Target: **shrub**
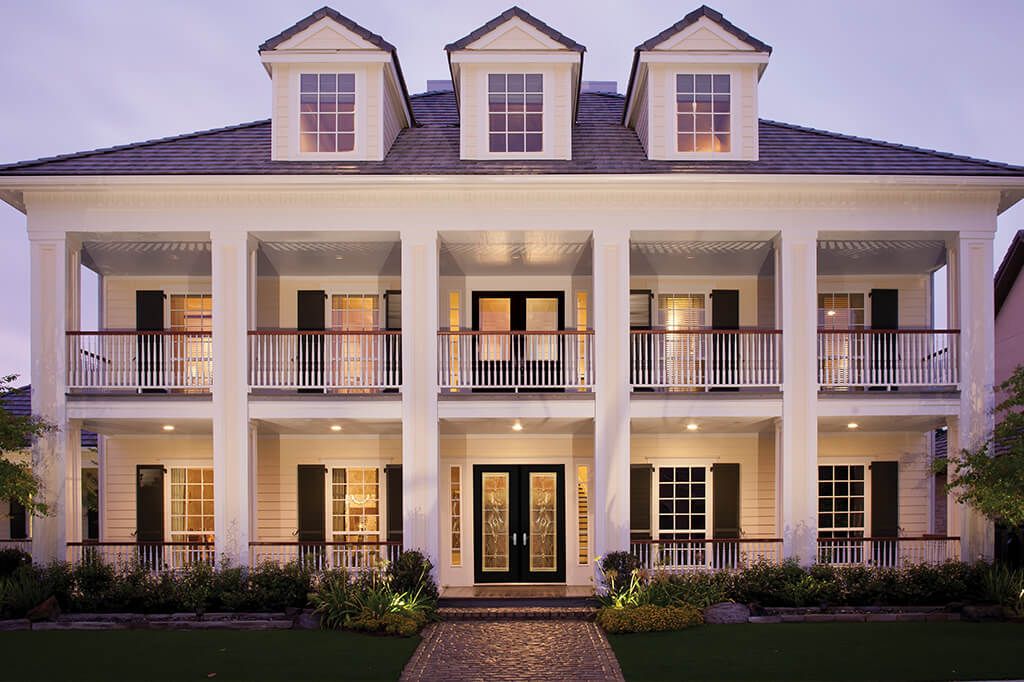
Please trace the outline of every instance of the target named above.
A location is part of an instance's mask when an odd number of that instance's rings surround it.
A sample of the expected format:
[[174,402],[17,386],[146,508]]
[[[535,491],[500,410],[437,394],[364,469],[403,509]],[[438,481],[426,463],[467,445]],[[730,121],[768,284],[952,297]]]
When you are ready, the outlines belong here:
[[1019,613],[1024,612],[1024,569],[1013,570],[1003,565],[996,565],[988,568],[982,578],[982,593],[986,601],[1007,607]]
[[662,573],[655,573],[646,588],[647,595],[641,600],[655,605],[664,606],[687,604],[699,609],[728,600],[731,578],[727,572],[709,573],[711,574],[673,575]]
[[639,559],[629,552],[619,551],[610,553],[598,559],[600,570],[604,578],[607,589],[611,593],[617,593],[627,587],[634,572],[639,569]]
[[20,618],[47,599],[51,595],[45,583],[39,580],[39,573],[33,566],[29,565],[20,568],[7,578],[0,579],[0,611],[6,617]]
[[392,587],[395,592],[413,594],[419,590],[422,595],[436,601],[438,597],[438,588],[432,577],[433,564],[420,551],[410,550],[402,553],[390,568],[392,579]]
[[704,618],[699,610],[689,605],[669,606],[658,606],[651,604],[622,608],[604,607],[598,610],[596,621],[609,634],[679,630],[702,624]]
[[12,548],[8,549],[0,550],[0,578],[10,577],[21,566],[32,564],[31,555],[19,549]]
[[796,584],[805,574],[795,559],[788,559],[780,564],[775,564],[764,561],[760,561],[733,576],[733,590],[730,596],[735,601],[743,603],[758,603],[771,606],[782,606],[789,605],[786,601],[787,587]]

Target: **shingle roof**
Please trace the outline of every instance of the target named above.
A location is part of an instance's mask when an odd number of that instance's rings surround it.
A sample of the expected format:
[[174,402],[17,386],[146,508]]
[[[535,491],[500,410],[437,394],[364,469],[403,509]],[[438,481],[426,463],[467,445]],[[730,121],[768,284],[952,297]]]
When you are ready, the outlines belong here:
[[[17,391],[10,394],[3,398],[2,406],[9,413],[15,416],[29,416],[31,413],[31,385],[26,385],[17,388]],[[97,448],[97,434],[93,432],[83,430],[81,433],[81,447],[88,448]]]
[[657,45],[695,23],[702,18],[707,18],[714,22],[727,32],[759,51],[771,53],[773,48],[727,21],[721,13],[703,4],[701,7],[689,13],[676,23],[636,47],[636,51],[646,51],[654,49]]
[[423,93],[410,99],[419,126],[402,130],[384,161],[271,161],[271,124],[267,120],[128,145],[0,166],[0,176],[92,175],[228,175],[305,174],[364,175],[422,174],[429,175],[570,174],[762,174],[982,176],[1023,177],[1024,168],[1005,164],[828,132],[774,121],[760,120],[760,158],[756,161],[649,161],[634,131],[620,124],[624,102],[621,95],[581,93],[571,160],[459,160],[459,126],[454,92]]
[[1015,235],[1001,262],[994,278],[994,310],[997,317],[1005,301],[1013,287],[1024,265],[1024,230],[1018,230]]
[[445,50],[450,52],[463,49],[504,23],[513,18],[521,19],[568,49],[583,52],[587,49],[582,45],[569,38],[517,6],[513,6],[464,37],[445,46]]
[[335,21],[372,44],[387,52],[395,52],[396,48],[381,36],[372,32],[346,17],[330,7],[324,6],[277,35],[267,40],[258,47],[259,51],[266,51],[275,49],[278,45],[308,28],[321,19],[329,18]]

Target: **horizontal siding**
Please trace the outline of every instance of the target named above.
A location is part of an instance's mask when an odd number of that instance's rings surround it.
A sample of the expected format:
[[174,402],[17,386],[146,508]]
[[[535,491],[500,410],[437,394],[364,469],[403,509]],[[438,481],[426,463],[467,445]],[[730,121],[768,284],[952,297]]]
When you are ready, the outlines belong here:
[[638,85],[637,94],[637,109],[635,127],[636,132],[645,151],[650,155],[649,105],[649,93],[647,89],[647,82],[645,78],[642,84]]
[[103,312],[104,316],[103,325],[105,329],[134,329],[136,325],[136,290],[162,290],[168,297],[164,304],[165,320],[168,320],[169,298],[172,294],[210,294],[213,288],[210,277],[155,277],[151,278],[141,277],[124,277],[106,276],[103,278],[104,298]]
[[399,113],[403,106],[403,101],[392,83],[391,78],[383,77],[385,99],[382,107],[383,123],[383,157],[387,154],[402,128],[402,121]]
[[[930,276],[907,276],[878,275],[874,276],[823,276],[818,278],[818,293],[864,293],[866,297],[872,289],[898,289],[899,322],[900,328],[926,328],[930,326],[931,318],[929,291]],[[865,299],[866,311],[865,324],[870,326],[871,312],[870,307],[871,303],[870,298]]]
[[[376,294],[381,297],[388,290],[400,290],[401,282],[399,277],[389,278],[367,277],[260,277],[257,281],[257,327],[265,329],[277,328],[294,329],[297,324],[297,292],[301,290],[324,290],[328,295],[341,294]],[[382,297],[380,302],[382,316],[384,303]],[[330,310],[329,298],[324,309]]]
[[708,295],[714,289],[739,290],[739,323],[741,327],[759,327],[759,297],[764,295],[764,287],[757,277],[728,277],[706,276],[704,277],[635,277],[630,280],[630,289],[651,289],[655,295],[652,310],[655,324],[658,324],[657,316],[658,296],[664,294],[705,293],[706,325],[711,325],[711,307],[713,303]]

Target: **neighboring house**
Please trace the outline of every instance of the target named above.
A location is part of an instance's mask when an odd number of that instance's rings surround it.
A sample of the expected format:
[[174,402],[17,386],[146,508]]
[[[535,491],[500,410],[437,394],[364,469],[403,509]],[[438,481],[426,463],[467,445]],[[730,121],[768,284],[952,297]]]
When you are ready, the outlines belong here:
[[[0,548],[14,547],[30,548],[31,539],[32,519],[23,505],[0,499]],[[80,445],[82,453],[82,463],[81,476],[83,489],[82,496],[87,497],[91,494],[87,491],[98,491],[98,468],[97,437],[95,433],[82,430],[80,436]],[[3,400],[2,408],[10,414],[17,416],[27,416],[31,414],[31,386],[25,385],[10,394]],[[97,509],[90,510],[83,504],[81,515],[82,531],[84,539],[98,539],[99,518]],[[17,462],[28,462],[32,459],[30,450],[27,446],[24,450],[4,453],[5,457]]]
[[[996,273],[994,285],[995,327],[995,385],[999,386],[1010,377],[1018,366],[1024,365],[1024,283],[1019,277],[1024,261],[1024,229],[1017,232]],[[1017,565],[1024,563],[1024,553],[1021,548],[1020,537],[1005,526],[997,523],[995,527],[995,548],[996,558]],[[1005,392],[996,390],[996,403],[1002,402],[1007,397]]]
[[[78,429],[100,433],[101,538],[113,557],[139,551],[164,563],[224,555],[237,563],[296,558],[354,566],[403,545],[429,554],[445,587],[494,582],[591,583],[593,557],[621,549],[678,570],[734,567],[758,559],[890,564],[992,556],[986,522],[971,511],[952,507],[951,538],[934,538],[930,432],[945,425],[952,449],[976,442],[989,432],[993,382],[992,269],[996,216],[1024,197],[1024,168],[826,132],[758,118],[758,86],[772,49],[704,6],[636,48],[625,96],[582,80],[583,46],[515,7],[446,47],[454,85],[410,96],[394,45],[326,7],[259,46],[272,100],[271,120],[0,167],[0,197],[27,214],[31,248],[33,409],[65,429],[38,442],[38,475],[54,486],[79,464]],[[77,556],[78,531],[63,508],[34,532],[35,557]],[[100,330],[80,328],[80,267],[100,275]],[[946,265],[950,330],[934,328],[932,274]]]

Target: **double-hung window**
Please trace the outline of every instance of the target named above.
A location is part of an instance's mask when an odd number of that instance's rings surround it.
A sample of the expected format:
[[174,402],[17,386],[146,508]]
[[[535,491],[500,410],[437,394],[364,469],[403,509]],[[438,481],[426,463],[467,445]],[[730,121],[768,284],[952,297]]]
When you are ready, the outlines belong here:
[[350,73],[300,74],[300,152],[350,152],[355,150],[355,75]]
[[702,153],[731,152],[732,123],[731,118],[731,76],[727,74],[676,74],[677,116],[677,151]]
[[543,74],[500,73],[488,75],[488,148],[490,152],[543,152]]

